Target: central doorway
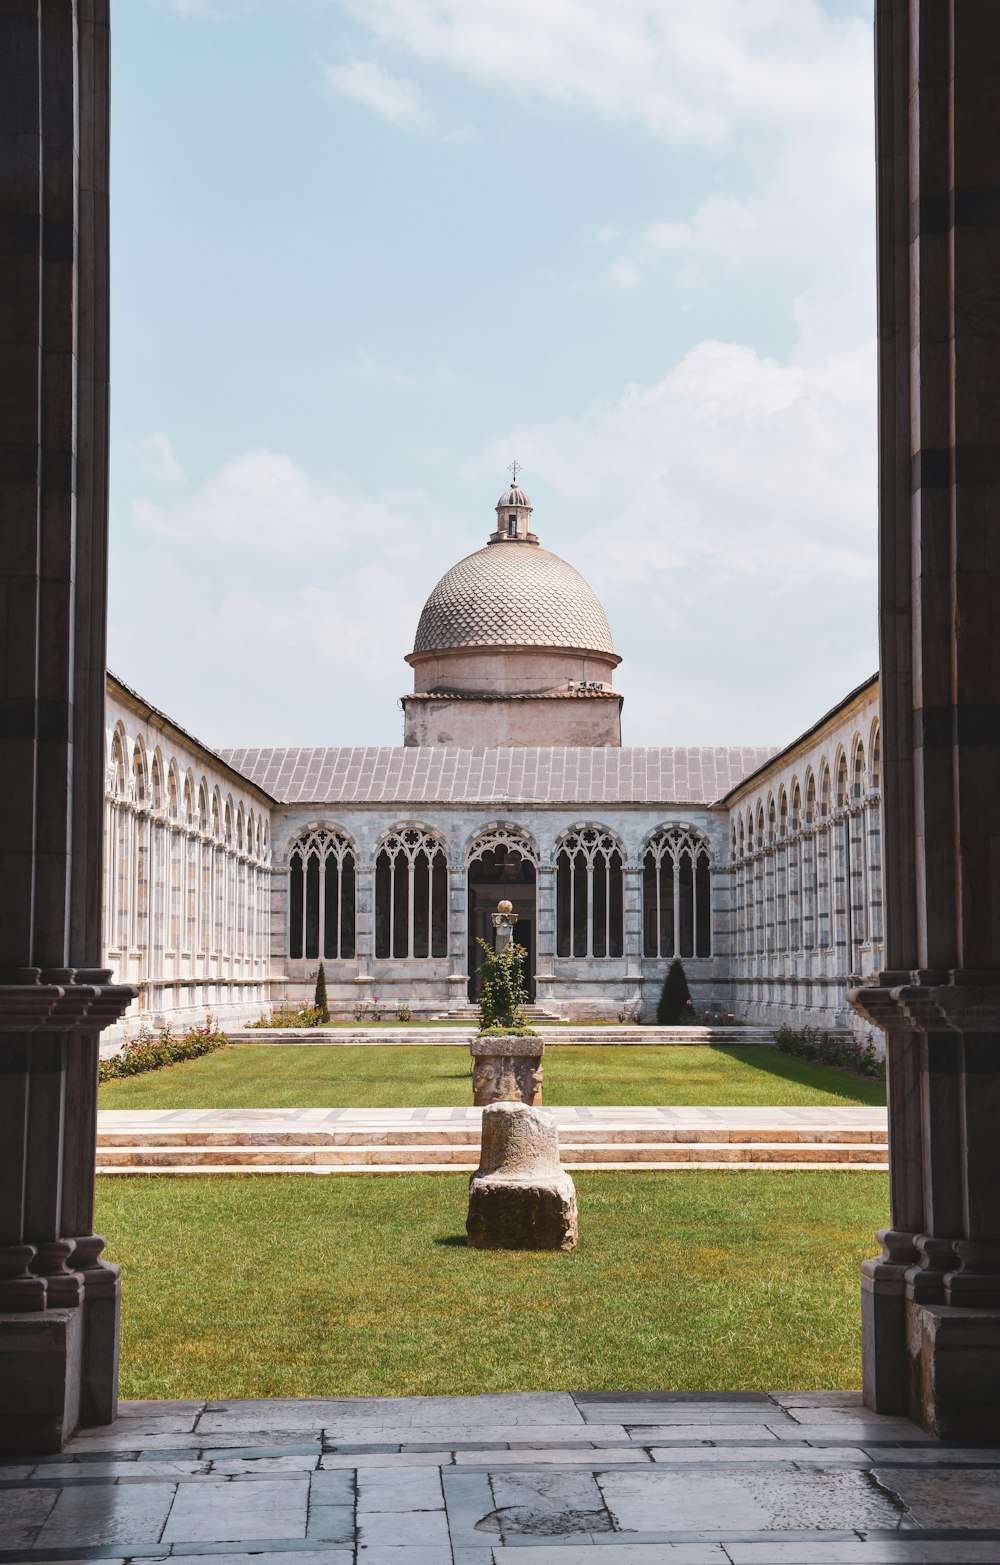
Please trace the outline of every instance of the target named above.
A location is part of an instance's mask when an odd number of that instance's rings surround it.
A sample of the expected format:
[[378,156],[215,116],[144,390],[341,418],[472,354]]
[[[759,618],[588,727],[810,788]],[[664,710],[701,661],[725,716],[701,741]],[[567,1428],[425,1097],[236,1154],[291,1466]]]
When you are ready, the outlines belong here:
[[482,938],[492,949],[494,941],[493,915],[500,900],[506,899],[512,903],[516,919],[513,938],[527,953],[525,972],[529,1003],[533,1002],[536,961],[536,867],[527,841],[520,844],[513,837],[499,841],[491,837],[474,847],[468,864],[469,1000],[475,1003],[479,997],[479,976],[485,955],[477,941]]

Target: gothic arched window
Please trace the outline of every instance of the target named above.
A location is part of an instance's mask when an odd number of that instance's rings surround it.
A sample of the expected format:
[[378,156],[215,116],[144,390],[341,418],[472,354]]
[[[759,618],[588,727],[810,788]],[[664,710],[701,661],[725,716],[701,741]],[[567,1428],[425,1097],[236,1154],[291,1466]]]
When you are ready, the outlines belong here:
[[[647,957],[707,957],[711,955],[712,920],[711,913],[711,876],[707,841],[696,832],[683,828],[666,828],[649,840],[643,860],[644,952]],[[758,836],[762,835],[763,816],[758,820]]]
[[295,842],[289,855],[289,955],[291,959],[336,960],[355,957],[356,900],[355,854],[349,839],[341,833],[321,828],[307,833]]
[[623,858],[619,842],[612,834],[597,827],[578,827],[563,838],[557,857],[557,954],[561,957],[622,957],[624,946]]
[[377,958],[425,958],[446,956],[448,951],[448,873],[446,856],[441,843],[433,834],[418,827],[402,827],[392,832],[381,843],[376,860],[375,885],[375,954]]

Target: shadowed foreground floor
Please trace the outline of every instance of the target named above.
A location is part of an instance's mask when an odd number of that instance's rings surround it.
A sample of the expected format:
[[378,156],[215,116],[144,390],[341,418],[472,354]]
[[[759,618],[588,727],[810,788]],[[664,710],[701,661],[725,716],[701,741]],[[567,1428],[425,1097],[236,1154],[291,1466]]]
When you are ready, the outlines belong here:
[[529,1393],[472,1397],[130,1403],[115,1427],[80,1434],[62,1457],[0,1463],[0,1565],[86,1560],[103,1565],[182,1558],[192,1565],[495,1565],[507,1555],[512,1565],[947,1565],[1000,1561],[1000,1448],[941,1446],[908,1423],[867,1413],[854,1392],[802,1394]]

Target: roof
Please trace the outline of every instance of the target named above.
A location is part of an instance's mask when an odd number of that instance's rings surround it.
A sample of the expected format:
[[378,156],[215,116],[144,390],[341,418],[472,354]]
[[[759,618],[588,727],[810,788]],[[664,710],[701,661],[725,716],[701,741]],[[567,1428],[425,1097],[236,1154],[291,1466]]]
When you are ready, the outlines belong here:
[[285,804],[417,804],[470,803],[607,805],[622,804],[712,804],[773,755],[773,747],[568,747],[475,749],[452,746],[400,748],[371,747],[230,749],[223,752],[227,762]]
[[416,633],[414,654],[441,649],[485,646],[564,647],[615,655],[610,628],[603,607],[581,574],[561,557],[527,540],[501,539],[458,561],[439,581],[425,603]]

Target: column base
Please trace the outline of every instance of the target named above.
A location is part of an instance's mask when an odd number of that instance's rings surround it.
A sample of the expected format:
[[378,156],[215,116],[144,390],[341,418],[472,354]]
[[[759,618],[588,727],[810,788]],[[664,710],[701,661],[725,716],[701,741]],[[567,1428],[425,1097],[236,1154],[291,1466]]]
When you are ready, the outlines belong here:
[[930,1433],[944,1439],[975,1440],[995,1439],[1000,1423],[1000,1306],[975,1308],[905,1302],[906,1344],[910,1386],[910,1416]]
[[80,1415],[84,1327],[83,1310],[73,1309],[0,1314],[0,1452],[11,1454],[42,1454],[60,1451],[78,1426]]
[[865,1406],[880,1415],[910,1416],[910,1376],[906,1348],[905,1283],[903,1268],[872,1262],[863,1266],[861,1291],[863,1392]]

